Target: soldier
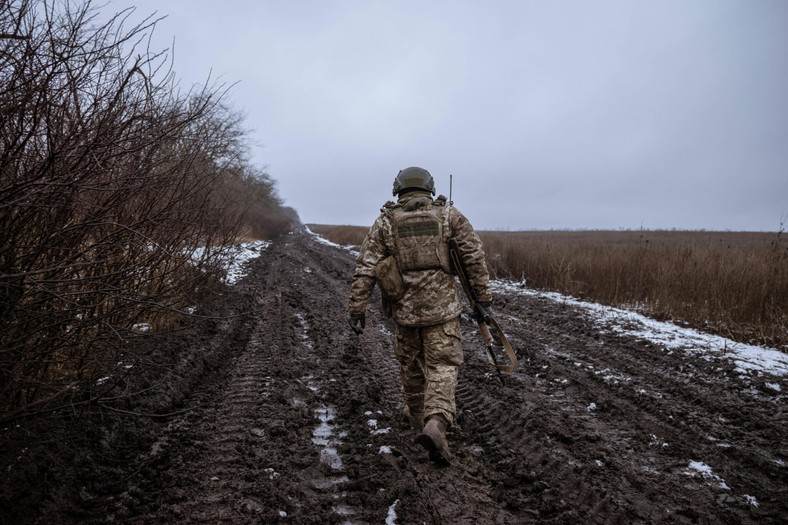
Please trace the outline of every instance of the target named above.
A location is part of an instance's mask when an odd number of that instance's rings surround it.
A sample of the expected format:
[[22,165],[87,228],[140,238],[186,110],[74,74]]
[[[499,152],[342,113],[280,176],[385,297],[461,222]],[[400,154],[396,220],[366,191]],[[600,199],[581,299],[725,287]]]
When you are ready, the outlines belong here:
[[465,266],[476,287],[480,304],[489,309],[492,298],[482,244],[468,220],[441,195],[433,200],[435,193],[433,177],[424,168],[410,167],[399,172],[393,183],[393,195],[398,197],[397,203],[387,201],[363,242],[357,260],[350,291],[349,322],[356,334],[361,334],[365,325],[365,309],[375,284],[379,285],[384,301],[384,314],[393,318],[396,325],[396,355],[399,362],[405,405],[404,414],[413,429],[422,430],[416,441],[427,449],[431,460],[446,464],[451,457],[445,434],[456,416],[455,392],[458,370],[463,361],[459,317],[462,307],[450,260],[447,240],[452,237],[456,239]]

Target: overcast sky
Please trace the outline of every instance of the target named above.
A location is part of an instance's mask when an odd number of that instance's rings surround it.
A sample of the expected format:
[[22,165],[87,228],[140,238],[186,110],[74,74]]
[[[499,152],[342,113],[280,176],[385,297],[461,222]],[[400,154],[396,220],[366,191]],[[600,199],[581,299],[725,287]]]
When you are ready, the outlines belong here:
[[280,195],[308,223],[370,225],[391,193],[392,182],[399,169],[416,165],[431,171],[439,193],[449,194],[449,174],[454,175],[453,200],[477,229],[653,229],[778,230],[788,219],[788,0],[580,0],[576,1],[348,0],[111,0],[103,10],[112,11],[136,4],[139,19],[154,12],[168,16],[156,26],[154,45],[160,49],[174,45],[174,68],[183,86],[202,82],[210,75],[227,83],[239,82],[230,92],[231,105],[247,114],[246,124],[258,145],[252,159],[277,181]]

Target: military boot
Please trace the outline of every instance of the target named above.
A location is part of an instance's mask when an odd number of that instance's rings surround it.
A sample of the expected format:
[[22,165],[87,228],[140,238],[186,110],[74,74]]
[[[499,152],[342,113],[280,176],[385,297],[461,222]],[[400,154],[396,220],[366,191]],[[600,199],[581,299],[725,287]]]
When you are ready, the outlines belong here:
[[448,464],[452,456],[451,455],[445,435],[448,425],[442,416],[434,415],[429,417],[420,435],[416,438],[416,442],[425,448],[429,453],[429,457],[431,461],[442,464]]
[[416,413],[412,414],[409,406],[406,405],[403,411],[403,422],[410,427],[415,430],[419,430],[423,427],[424,423],[423,417],[423,413]]

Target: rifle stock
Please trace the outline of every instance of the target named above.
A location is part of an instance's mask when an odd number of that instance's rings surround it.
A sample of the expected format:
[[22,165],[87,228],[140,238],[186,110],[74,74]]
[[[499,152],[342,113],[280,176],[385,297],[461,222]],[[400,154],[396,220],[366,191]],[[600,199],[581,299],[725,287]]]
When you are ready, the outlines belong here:
[[[478,300],[477,292],[469,276],[461,255],[457,240],[452,237],[448,241],[452,264],[467,298],[473,310],[485,345],[492,361],[496,368],[499,379],[502,385],[504,383],[501,371],[512,372],[518,368],[518,360],[508,340],[497,322]],[[511,362],[511,365],[499,365],[493,349],[493,339],[489,327],[495,328]]]

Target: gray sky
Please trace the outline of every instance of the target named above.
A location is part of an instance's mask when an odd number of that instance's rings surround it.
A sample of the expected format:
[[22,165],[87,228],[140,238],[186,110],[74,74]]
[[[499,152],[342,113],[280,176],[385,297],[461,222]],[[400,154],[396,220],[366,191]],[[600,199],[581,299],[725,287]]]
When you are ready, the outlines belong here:
[[390,195],[397,170],[416,164],[431,171],[439,193],[448,194],[450,173],[454,176],[453,201],[478,229],[655,229],[659,228],[757,230],[776,231],[788,216],[788,0],[579,0],[575,1],[365,0],[110,0],[106,12],[136,4],[139,19],[155,11],[167,17],[156,27],[154,48],[174,47],[174,70],[184,86],[203,82],[210,74],[227,83],[238,82],[229,95],[232,106],[245,112],[257,144],[252,159],[278,181],[280,195],[308,223],[370,225]]

